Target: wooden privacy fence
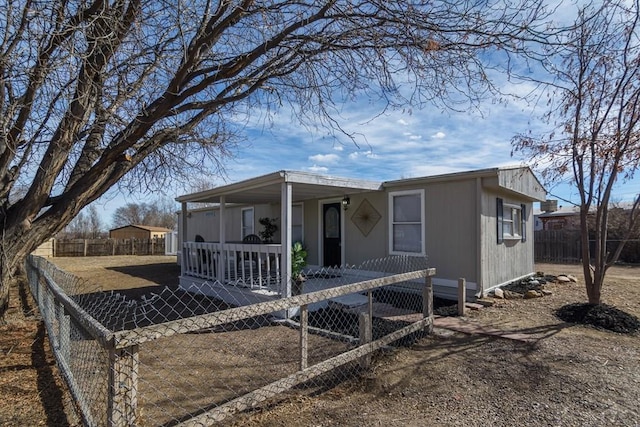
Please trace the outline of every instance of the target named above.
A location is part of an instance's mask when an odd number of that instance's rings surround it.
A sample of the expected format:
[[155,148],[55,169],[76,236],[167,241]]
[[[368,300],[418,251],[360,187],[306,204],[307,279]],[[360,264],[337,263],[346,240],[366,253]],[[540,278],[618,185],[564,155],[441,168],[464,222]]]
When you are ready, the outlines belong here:
[[[213,424],[239,411],[256,406],[265,400],[313,380],[319,383],[325,374],[352,371],[351,364],[367,367],[372,353],[412,334],[431,332],[433,327],[433,292],[431,279],[436,269],[425,269],[389,275],[290,297],[245,306],[227,307],[211,312],[194,310],[189,317],[172,317],[179,309],[178,292],[158,295],[144,302],[161,308],[166,301],[173,313],[161,321],[139,322],[142,312],[149,314],[151,305],[147,304],[132,315],[141,326],[117,331],[110,323],[127,308],[137,305],[118,296],[104,297],[98,294],[81,294],[75,285],[70,286],[70,296],[58,282],[77,280],[42,258],[31,256],[26,263],[32,292],[42,312],[58,363],[87,424],[113,426],[162,425],[200,426]],[[380,333],[380,322],[374,322],[374,296],[388,298],[408,283],[422,283],[422,295],[412,294],[419,303],[409,315],[406,310],[394,320],[394,329]],[[355,312],[348,312],[350,322],[355,321],[356,339],[310,324],[326,309],[317,310],[317,306],[348,296],[367,301]],[[232,371],[235,366],[234,358],[247,359],[253,352],[257,355],[269,354],[267,362],[247,364],[244,371],[252,373],[264,366],[270,374],[251,384],[230,384],[238,378]],[[297,316],[287,315],[286,320],[255,329],[255,319],[278,313],[291,313],[295,311]],[[284,346],[292,331],[298,334],[294,344],[298,351],[282,350],[277,354],[283,360],[274,359],[274,349]],[[330,357],[313,350],[319,344],[331,346]],[[243,344],[243,335],[256,330],[242,351],[235,347]],[[268,336],[262,340],[269,347],[256,349],[261,331]],[[290,372],[273,368],[281,362],[291,368]],[[168,407],[177,407],[181,413],[165,415]],[[204,305],[201,296],[191,295],[201,309]],[[158,400],[157,407],[145,406],[141,416],[140,402],[150,405]],[[229,374],[215,388],[210,382]],[[119,304],[104,304],[108,299],[119,300]],[[213,367],[219,369],[210,377],[205,377]],[[89,308],[83,301],[93,301],[94,308]],[[330,317],[327,323],[337,323],[337,317]],[[274,332],[282,334],[280,338],[272,336]],[[388,312],[390,304],[382,304]],[[333,310],[335,316],[344,312]],[[333,270],[333,277],[341,277]],[[108,322],[95,319],[100,316]],[[202,391],[211,389],[211,395]],[[220,397],[214,393],[227,393]],[[216,351],[224,354],[216,357]]]
[[165,238],[141,239],[112,239],[53,239],[53,252],[52,256],[59,257],[107,256],[122,255],[165,255]]
[[[581,250],[580,231],[574,230],[539,230],[534,233],[535,262],[579,263],[582,259]],[[632,239],[626,242],[617,262],[626,263],[640,263],[640,239]],[[621,241],[616,239],[608,239],[606,245],[606,252],[613,253]],[[591,253],[593,253],[595,246],[595,240],[590,240],[589,242]]]
[[575,230],[539,230],[534,232],[534,244],[535,262],[542,262],[578,263],[581,259],[580,250],[580,232]]

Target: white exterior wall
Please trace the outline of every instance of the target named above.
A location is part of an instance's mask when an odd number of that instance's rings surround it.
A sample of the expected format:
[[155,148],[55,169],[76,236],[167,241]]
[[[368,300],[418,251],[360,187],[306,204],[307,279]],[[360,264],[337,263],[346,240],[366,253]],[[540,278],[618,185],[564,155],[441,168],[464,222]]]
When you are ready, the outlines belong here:
[[[357,264],[369,259],[383,257],[389,254],[388,244],[390,237],[388,214],[388,197],[390,192],[423,189],[425,209],[425,244],[428,266],[436,268],[435,284],[454,286],[459,278],[466,278],[468,291],[472,294],[530,274],[534,272],[533,237],[533,204],[528,197],[498,188],[498,180],[494,178],[472,177],[465,179],[420,183],[404,186],[394,186],[383,193],[373,193],[351,196],[351,207],[347,214],[352,215],[362,198],[366,198],[383,217],[367,237],[363,236],[349,217],[345,223],[347,235],[346,242],[347,263]],[[526,242],[512,240],[497,244],[496,197],[503,197],[503,202],[526,206]],[[525,190],[525,185],[537,185],[533,175],[516,176],[509,171],[508,179],[501,183],[531,196],[540,197],[540,187],[533,191]],[[524,184],[518,179],[524,179]]]
[[[187,232],[186,241],[194,241],[196,234],[200,235],[207,241],[220,241],[219,230],[220,213],[217,207],[213,208],[204,208],[191,211],[187,219]],[[227,241],[239,241],[242,239],[241,232],[241,215],[242,209],[248,206],[234,206],[225,208],[225,221],[226,225],[225,232]],[[279,209],[278,205],[265,204],[254,206],[254,233],[257,234],[264,228],[258,222],[260,217],[278,218],[278,231],[274,236],[274,242],[279,242],[280,238],[279,229],[280,231]],[[181,213],[179,211],[178,216],[178,228],[181,244],[183,235],[182,228]]]
[[[358,265],[365,261],[384,257],[388,255],[388,199],[387,193],[381,192],[374,192],[350,195],[351,203],[349,209],[343,212],[345,228],[345,240],[343,248],[346,263],[354,265]],[[358,208],[366,199],[380,215],[380,219],[366,236],[359,230],[354,221],[354,216],[357,214]]]
[[[436,268],[436,278],[456,282],[460,278],[464,278],[471,284],[476,283],[478,279],[478,212],[476,208],[476,179],[454,181],[445,181],[409,186],[395,186],[387,192],[401,191],[417,189],[424,189],[425,219],[425,250],[429,267]],[[384,225],[387,229],[385,238],[389,239],[388,214],[385,211]]]
[[[512,194],[487,191],[482,195],[482,280],[485,291],[493,287],[504,284],[513,280],[530,274],[534,272],[534,235],[533,204],[516,197]],[[505,203],[516,204],[526,204],[526,241],[516,240],[505,240],[501,243],[497,243],[497,235],[496,200],[499,196]]]
[[[436,268],[435,284],[454,286],[459,278],[467,279],[469,293],[487,289],[527,275],[534,271],[533,240],[533,204],[530,200],[544,198],[544,192],[532,173],[515,169],[498,172],[498,176],[480,174],[435,180],[419,179],[393,183],[384,190],[348,194],[351,201],[349,209],[342,212],[344,229],[342,250],[346,264],[358,265],[365,261],[388,256],[390,235],[389,216],[389,193],[410,190],[424,190],[425,225],[423,238],[429,267]],[[497,244],[496,197],[502,198],[505,203],[526,204],[526,243],[513,239]],[[320,265],[321,233],[321,200],[308,200],[303,203],[303,243],[308,251],[308,265]],[[193,211],[188,219],[188,240],[194,240],[196,233],[211,241],[219,241],[219,212],[215,209]],[[360,206],[366,199],[381,217],[366,236],[358,228],[354,220]],[[241,206],[226,207],[226,241],[237,241],[241,239]],[[262,228],[257,221],[262,217],[280,217],[280,206],[276,204],[254,206],[254,231],[257,235]],[[273,237],[276,244],[280,239],[279,232]],[[342,194],[337,194],[336,198],[342,199]]]
[[310,265],[319,265],[320,261],[320,258],[318,250],[319,246],[319,233],[320,225],[318,216],[319,202],[318,200],[309,200],[304,202],[303,207],[303,234],[304,232],[303,244],[307,252],[307,263]]

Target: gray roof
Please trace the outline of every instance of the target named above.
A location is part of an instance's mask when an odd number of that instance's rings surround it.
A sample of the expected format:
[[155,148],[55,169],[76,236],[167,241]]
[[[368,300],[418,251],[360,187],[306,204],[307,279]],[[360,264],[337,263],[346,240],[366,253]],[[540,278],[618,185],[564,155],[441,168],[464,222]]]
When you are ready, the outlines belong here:
[[[329,198],[370,191],[380,191],[386,188],[442,181],[448,181],[478,177],[483,178],[494,178],[491,184],[486,185],[521,194],[534,200],[544,200],[544,188],[527,166],[509,166],[422,177],[397,180],[382,182],[322,175],[306,172],[284,170],[195,193],[180,196],[175,199],[183,203],[220,203],[223,197],[226,204],[251,204],[276,203],[281,200],[283,184],[292,184],[292,202],[317,199]],[[513,185],[513,181],[519,181],[523,180],[514,178],[518,174],[527,174],[526,185]]]
[[220,203],[222,195],[225,199],[225,203],[267,203],[280,201],[283,184],[288,183],[293,184],[293,193],[292,197],[294,202],[325,197],[334,197],[341,194],[345,195],[356,192],[371,191],[377,191],[381,189],[381,182],[320,175],[304,172],[282,170],[277,172],[218,187],[208,190],[176,197],[177,202],[189,202]]

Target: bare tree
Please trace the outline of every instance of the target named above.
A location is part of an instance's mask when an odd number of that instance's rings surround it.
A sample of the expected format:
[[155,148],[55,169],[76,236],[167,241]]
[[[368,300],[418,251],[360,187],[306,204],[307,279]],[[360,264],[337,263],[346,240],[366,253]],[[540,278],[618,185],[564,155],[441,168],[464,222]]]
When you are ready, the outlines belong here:
[[94,239],[100,237],[104,232],[101,219],[96,206],[92,204],[77,214],[58,236],[69,238],[90,239]]
[[88,232],[89,230],[88,238],[95,239],[99,237],[104,233],[103,224],[97,208],[94,204],[88,206]]
[[171,229],[175,228],[177,219],[176,214],[178,207],[168,199],[160,199],[149,203],[129,203],[124,206],[117,208],[113,215],[112,223],[113,227],[119,227],[133,224],[163,227]]
[[[514,140],[516,149],[534,155],[545,167],[545,175],[552,180],[570,176],[580,196],[581,250],[588,302],[599,305],[606,271],[615,263],[639,220],[640,208],[640,194],[636,196],[625,219],[620,242],[614,250],[607,251],[607,239],[613,188],[617,182],[632,178],[640,163],[640,10],[638,0],[631,3],[621,0],[603,2],[596,6],[590,5],[580,10],[573,31],[557,44],[545,65],[553,77],[550,106],[546,119],[556,130],[545,136],[518,135]],[[589,223],[596,244],[591,248],[589,242]]]
[[152,225],[145,223],[145,218],[146,205],[137,203],[128,203],[125,205],[117,208],[112,217],[112,227],[116,228],[128,225]]
[[[221,164],[231,145],[241,140],[242,121],[256,112],[268,112],[288,104],[303,123],[315,123],[340,131],[334,116],[337,104],[360,93],[393,106],[437,104],[442,107],[464,108],[459,102],[477,99],[491,88],[479,53],[499,46],[502,55],[521,49],[523,40],[541,38],[538,28],[544,13],[539,0],[464,2],[442,0],[430,2],[371,0],[331,0],[314,2],[253,0],[144,2],[140,0],[19,0],[6,3],[0,12],[0,216],[3,232],[0,244],[0,316],[7,304],[9,279],[26,254],[63,227],[86,206],[116,184],[152,190],[164,187],[167,179],[179,179],[199,174],[204,164]],[[28,190],[20,200],[10,196],[15,187],[24,185]],[[396,76],[409,83],[407,87],[398,86]]]
[[67,238],[71,239],[82,238],[87,238],[88,232],[88,215],[86,215],[84,210],[76,215],[69,223],[64,229],[64,230],[56,235],[57,238]]

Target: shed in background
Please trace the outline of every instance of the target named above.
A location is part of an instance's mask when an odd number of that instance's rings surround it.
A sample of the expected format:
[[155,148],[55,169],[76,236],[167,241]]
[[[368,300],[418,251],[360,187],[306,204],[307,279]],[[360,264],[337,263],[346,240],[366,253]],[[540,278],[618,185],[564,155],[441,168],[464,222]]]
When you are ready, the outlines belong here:
[[164,227],[141,225],[128,225],[125,226],[109,230],[109,238],[114,239],[137,239],[141,240],[159,238],[164,238],[166,233],[172,232],[172,230]]

